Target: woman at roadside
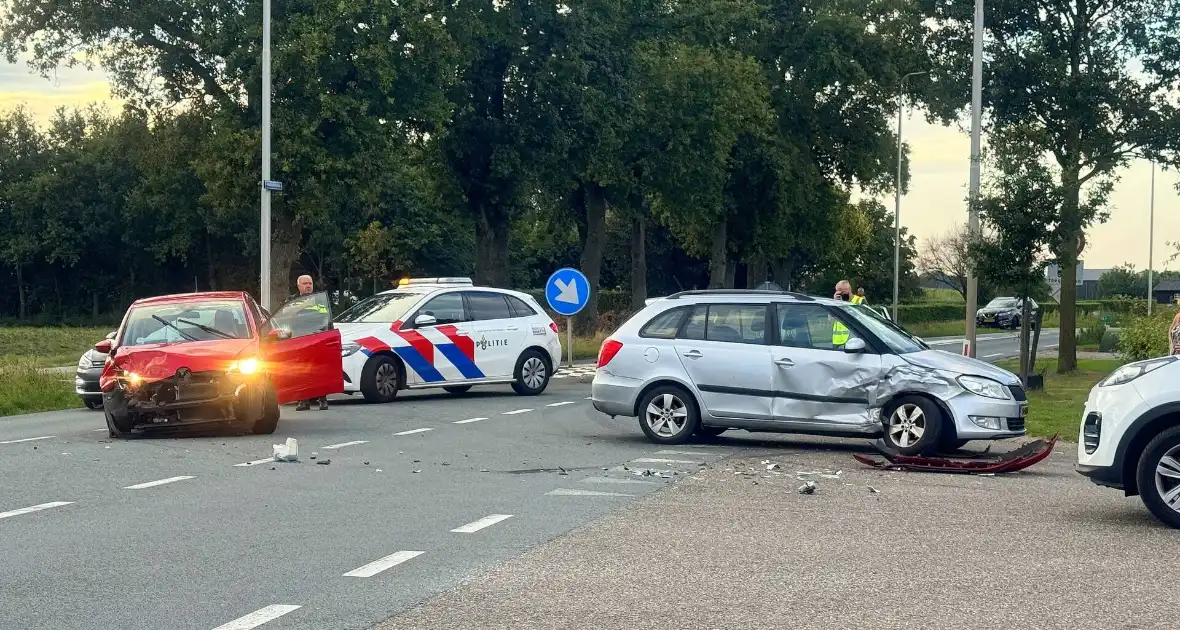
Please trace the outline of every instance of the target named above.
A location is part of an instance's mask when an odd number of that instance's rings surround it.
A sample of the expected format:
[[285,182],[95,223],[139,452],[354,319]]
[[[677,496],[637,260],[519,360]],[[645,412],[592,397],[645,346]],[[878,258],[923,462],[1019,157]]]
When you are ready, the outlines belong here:
[[1175,355],[1180,354],[1180,313],[1179,311],[1173,319],[1169,329],[1170,355]]

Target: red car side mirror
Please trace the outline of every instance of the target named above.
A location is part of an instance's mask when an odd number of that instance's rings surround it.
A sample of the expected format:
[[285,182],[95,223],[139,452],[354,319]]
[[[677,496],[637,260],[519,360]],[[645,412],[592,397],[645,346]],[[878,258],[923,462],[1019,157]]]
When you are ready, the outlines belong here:
[[113,347],[113,340],[109,339],[105,339],[98,342],[94,345],[94,349],[98,352],[105,354],[109,354]]

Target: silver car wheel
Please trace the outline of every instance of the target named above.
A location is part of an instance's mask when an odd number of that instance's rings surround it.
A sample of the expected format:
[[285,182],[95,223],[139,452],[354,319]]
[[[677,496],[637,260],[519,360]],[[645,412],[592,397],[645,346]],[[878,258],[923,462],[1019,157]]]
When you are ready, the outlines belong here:
[[665,393],[651,401],[646,410],[646,422],[653,433],[660,437],[669,438],[679,435],[684,429],[687,423],[688,411],[685,403],[673,394]]
[[547,371],[544,362],[538,358],[531,357],[525,361],[522,370],[522,379],[527,387],[531,389],[538,389],[544,384]]
[[394,394],[397,389],[397,373],[393,363],[384,363],[379,365],[374,376],[376,388],[379,394],[383,396],[389,396]]
[[889,426],[890,439],[900,447],[908,447],[918,442],[924,434],[926,429],[926,418],[920,407],[911,403],[906,403],[896,408],[890,417]]
[[1180,512],[1180,458],[1180,444],[1169,450],[1158,462],[1155,473],[1155,482],[1157,491],[1162,501],[1174,511]]

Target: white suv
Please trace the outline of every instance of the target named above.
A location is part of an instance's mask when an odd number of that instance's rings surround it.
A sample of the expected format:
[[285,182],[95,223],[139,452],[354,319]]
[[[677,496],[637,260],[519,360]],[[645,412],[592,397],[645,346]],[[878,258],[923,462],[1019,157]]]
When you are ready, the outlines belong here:
[[344,392],[360,392],[368,402],[391,402],[401,389],[441,388],[450,393],[464,393],[474,385],[511,383],[518,395],[537,395],[544,391],[560,364],[561,350],[557,326],[531,296],[520,292],[472,285],[468,278],[403,279],[398,288],[371,296],[338,315],[334,325],[342,334]]
[[1124,365],[1096,385],[1091,391],[1082,416],[1076,470],[1098,485],[1124,490],[1126,496],[1139,495],[1152,514],[1167,525],[1180,529],[1180,386],[1180,357],[1169,356]]

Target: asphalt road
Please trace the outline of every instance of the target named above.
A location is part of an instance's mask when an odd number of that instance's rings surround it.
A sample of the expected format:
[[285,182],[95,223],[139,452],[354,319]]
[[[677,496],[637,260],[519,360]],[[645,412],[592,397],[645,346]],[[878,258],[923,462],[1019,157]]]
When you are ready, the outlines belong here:
[[[1014,332],[1010,331],[996,332],[989,329],[979,328],[977,334],[977,344],[976,357],[988,361],[996,361],[1012,358],[1019,357],[1019,340],[1018,331]],[[956,353],[961,353],[963,338],[959,337],[940,337],[925,339],[926,343],[936,349]],[[1059,329],[1043,329],[1038,344],[1038,351],[1056,350],[1059,342]]]
[[[580,376],[554,380],[544,396],[516,397],[508,387],[491,387],[461,396],[438,393],[405,393],[392,405],[370,405],[351,399],[338,400],[327,412],[285,409],[277,432],[270,436],[192,434],[110,442],[99,412],[71,411],[0,419],[0,628],[13,630],[94,628],[203,630],[364,628],[451,588],[470,577],[606,515],[729,455],[741,454],[766,442],[741,431],[714,444],[664,448],[646,442],[633,419],[607,419],[589,405],[589,369]],[[272,445],[296,437],[301,457],[298,463],[271,462]],[[979,353],[1004,355],[1012,340],[985,338]],[[931,340],[954,352],[954,342]]]

